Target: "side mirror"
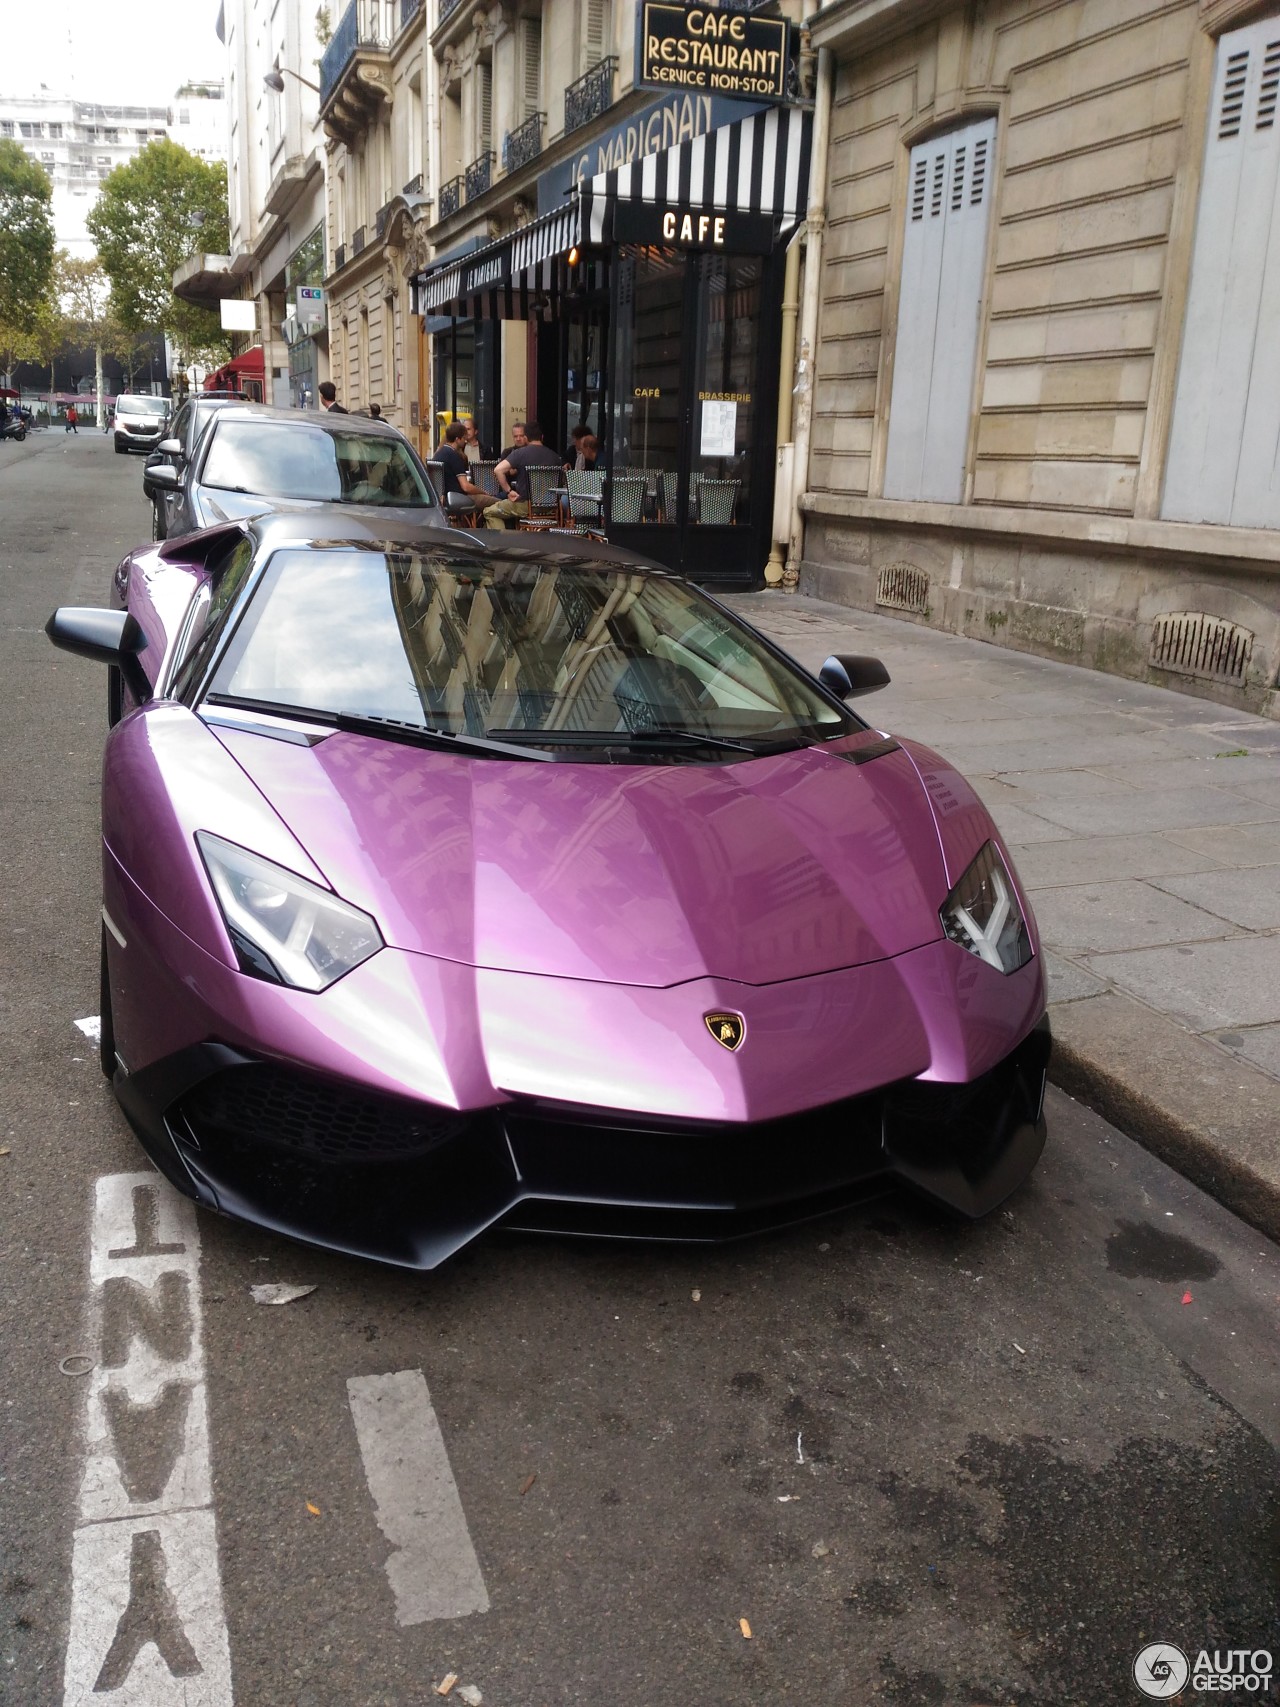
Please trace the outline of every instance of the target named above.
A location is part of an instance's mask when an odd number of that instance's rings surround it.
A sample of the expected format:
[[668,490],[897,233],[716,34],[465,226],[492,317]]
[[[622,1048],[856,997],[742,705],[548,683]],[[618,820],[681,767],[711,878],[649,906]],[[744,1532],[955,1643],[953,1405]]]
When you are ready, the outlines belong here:
[[153,454],[161,459],[168,458],[182,459],[184,453],[181,441],[176,438],[165,438],[158,443]]
[[176,468],[172,464],[160,462],[146,470],[146,480],[154,487],[163,487],[176,490],[181,484],[181,476]]
[[139,661],[139,654],[147,647],[146,637],[136,619],[125,611],[86,607],[59,607],[46,624],[45,632],[54,645],[69,652],[120,668],[132,695],[140,704],[151,698],[151,686]]
[[826,659],[818,674],[818,679],[827,690],[839,698],[846,700],[861,696],[889,685],[891,677],[880,659],[862,655],[832,655]]

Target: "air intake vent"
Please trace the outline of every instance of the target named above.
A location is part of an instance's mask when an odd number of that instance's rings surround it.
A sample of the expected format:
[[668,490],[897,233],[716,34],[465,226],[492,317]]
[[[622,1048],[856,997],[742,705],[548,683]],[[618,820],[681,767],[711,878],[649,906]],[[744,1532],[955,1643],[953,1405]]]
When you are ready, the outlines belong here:
[[1235,684],[1243,683],[1254,640],[1252,631],[1223,619],[1203,613],[1175,612],[1158,617],[1153,626],[1149,662],[1154,667],[1174,673]]
[[921,614],[927,610],[929,584],[927,576],[912,565],[900,562],[888,566],[880,571],[877,582],[876,603],[880,606]]

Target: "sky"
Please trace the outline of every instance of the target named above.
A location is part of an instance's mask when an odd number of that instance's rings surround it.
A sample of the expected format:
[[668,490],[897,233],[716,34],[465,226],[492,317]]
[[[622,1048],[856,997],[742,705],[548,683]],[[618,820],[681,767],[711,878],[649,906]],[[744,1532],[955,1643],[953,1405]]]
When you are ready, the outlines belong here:
[[22,0],[0,0],[3,17],[3,51],[0,55],[0,96],[39,95],[43,83],[49,93],[105,104],[162,106],[168,104],[181,83],[225,77],[225,52],[214,31],[220,0]]

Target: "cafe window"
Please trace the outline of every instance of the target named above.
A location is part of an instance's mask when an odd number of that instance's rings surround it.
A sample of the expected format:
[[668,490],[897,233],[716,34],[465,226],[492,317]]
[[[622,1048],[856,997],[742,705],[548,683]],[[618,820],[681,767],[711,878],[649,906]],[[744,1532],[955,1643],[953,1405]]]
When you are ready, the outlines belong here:
[[913,147],[911,153],[884,486],[884,497],[957,503],[963,500],[994,166],[995,120],[983,119]]

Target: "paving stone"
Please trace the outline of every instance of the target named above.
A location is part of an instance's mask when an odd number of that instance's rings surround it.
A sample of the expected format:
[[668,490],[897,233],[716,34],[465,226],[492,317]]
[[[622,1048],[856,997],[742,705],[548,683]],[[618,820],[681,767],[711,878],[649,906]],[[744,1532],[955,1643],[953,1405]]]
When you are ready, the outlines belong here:
[[1234,1027],[1280,1023],[1280,948],[1274,936],[1242,936],[1230,940],[1090,955],[1085,963],[1098,975],[1199,1032],[1213,1032]]
[[1083,797],[1096,798],[1128,792],[1129,785],[1106,772],[1075,768],[1069,769],[1034,769],[1012,772],[1004,771],[996,773],[1000,783],[1016,792],[1019,803],[1024,804],[1031,798],[1057,799]]
[[1235,926],[1144,881],[1123,881],[1029,890],[1044,941],[1056,948],[1094,953],[1214,939],[1236,934]]
[[1131,792],[1124,796],[1089,799],[1041,801],[1036,813],[1084,835],[1120,834],[1147,831],[1179,831],[1200,827],[1263,822],[1271,809],[1221,789],[1200,788],[1158,792]]
[[1152,834],[1101,838],[1071,838],[1062,842],[1013,845],[1011,850],[1023,883],[1037,890],[1062,885],[1072,885],[1092,880],[1102,882],[1219,869],[1211,856],[1182,846],[1168,837]]
[[1194,829],[1172,831],[1169,839],[1184,847],[1209,856],[1224,865],[1255,866],[1280,864],[1280,820],[1256,825],[1205,826]]
[[1046,841],[1072,840],[1070,831],[1062,826],[1051,823],[1011,802],[1004,802],[993,796],[991,790],[995,785],[989,782],[987,788],[978,790],[1006,842],[1025,846]]
[[1165,787],[1178,788],[1216,787],[1247,795],[1250,784],[1261,784],[1276,771],[1274,761],[1264,755],[1252,755],[1246,758],[1223,759],[1207,756],[1172,758],[1157,764],[1130,764],[1101,768],[1098,775],[1108,781],[1142,790]]
[[[1219,917],[1242,929],[1253,931],[1280,930],[1280,867],[1223,868],[1211,875],[1165,876],[1153,880],[1155,886]],[[1280,939],[1275,950],[1280,958]]]
[[1047,976],[1049,1000],[1051,1004],[1067,1003],[1097,995],[1106,989],[1105,982],[1083,967],[1049,949],[1043,949]]
[[[1233,1051],[1280,1080],[1280,1024],[1247,1029],[1241,1033],[1226,1035],[1240,1038],[1239,1045],[1228,1045]],[[1219,1038],[1222,1043],[1226,1038]]]

